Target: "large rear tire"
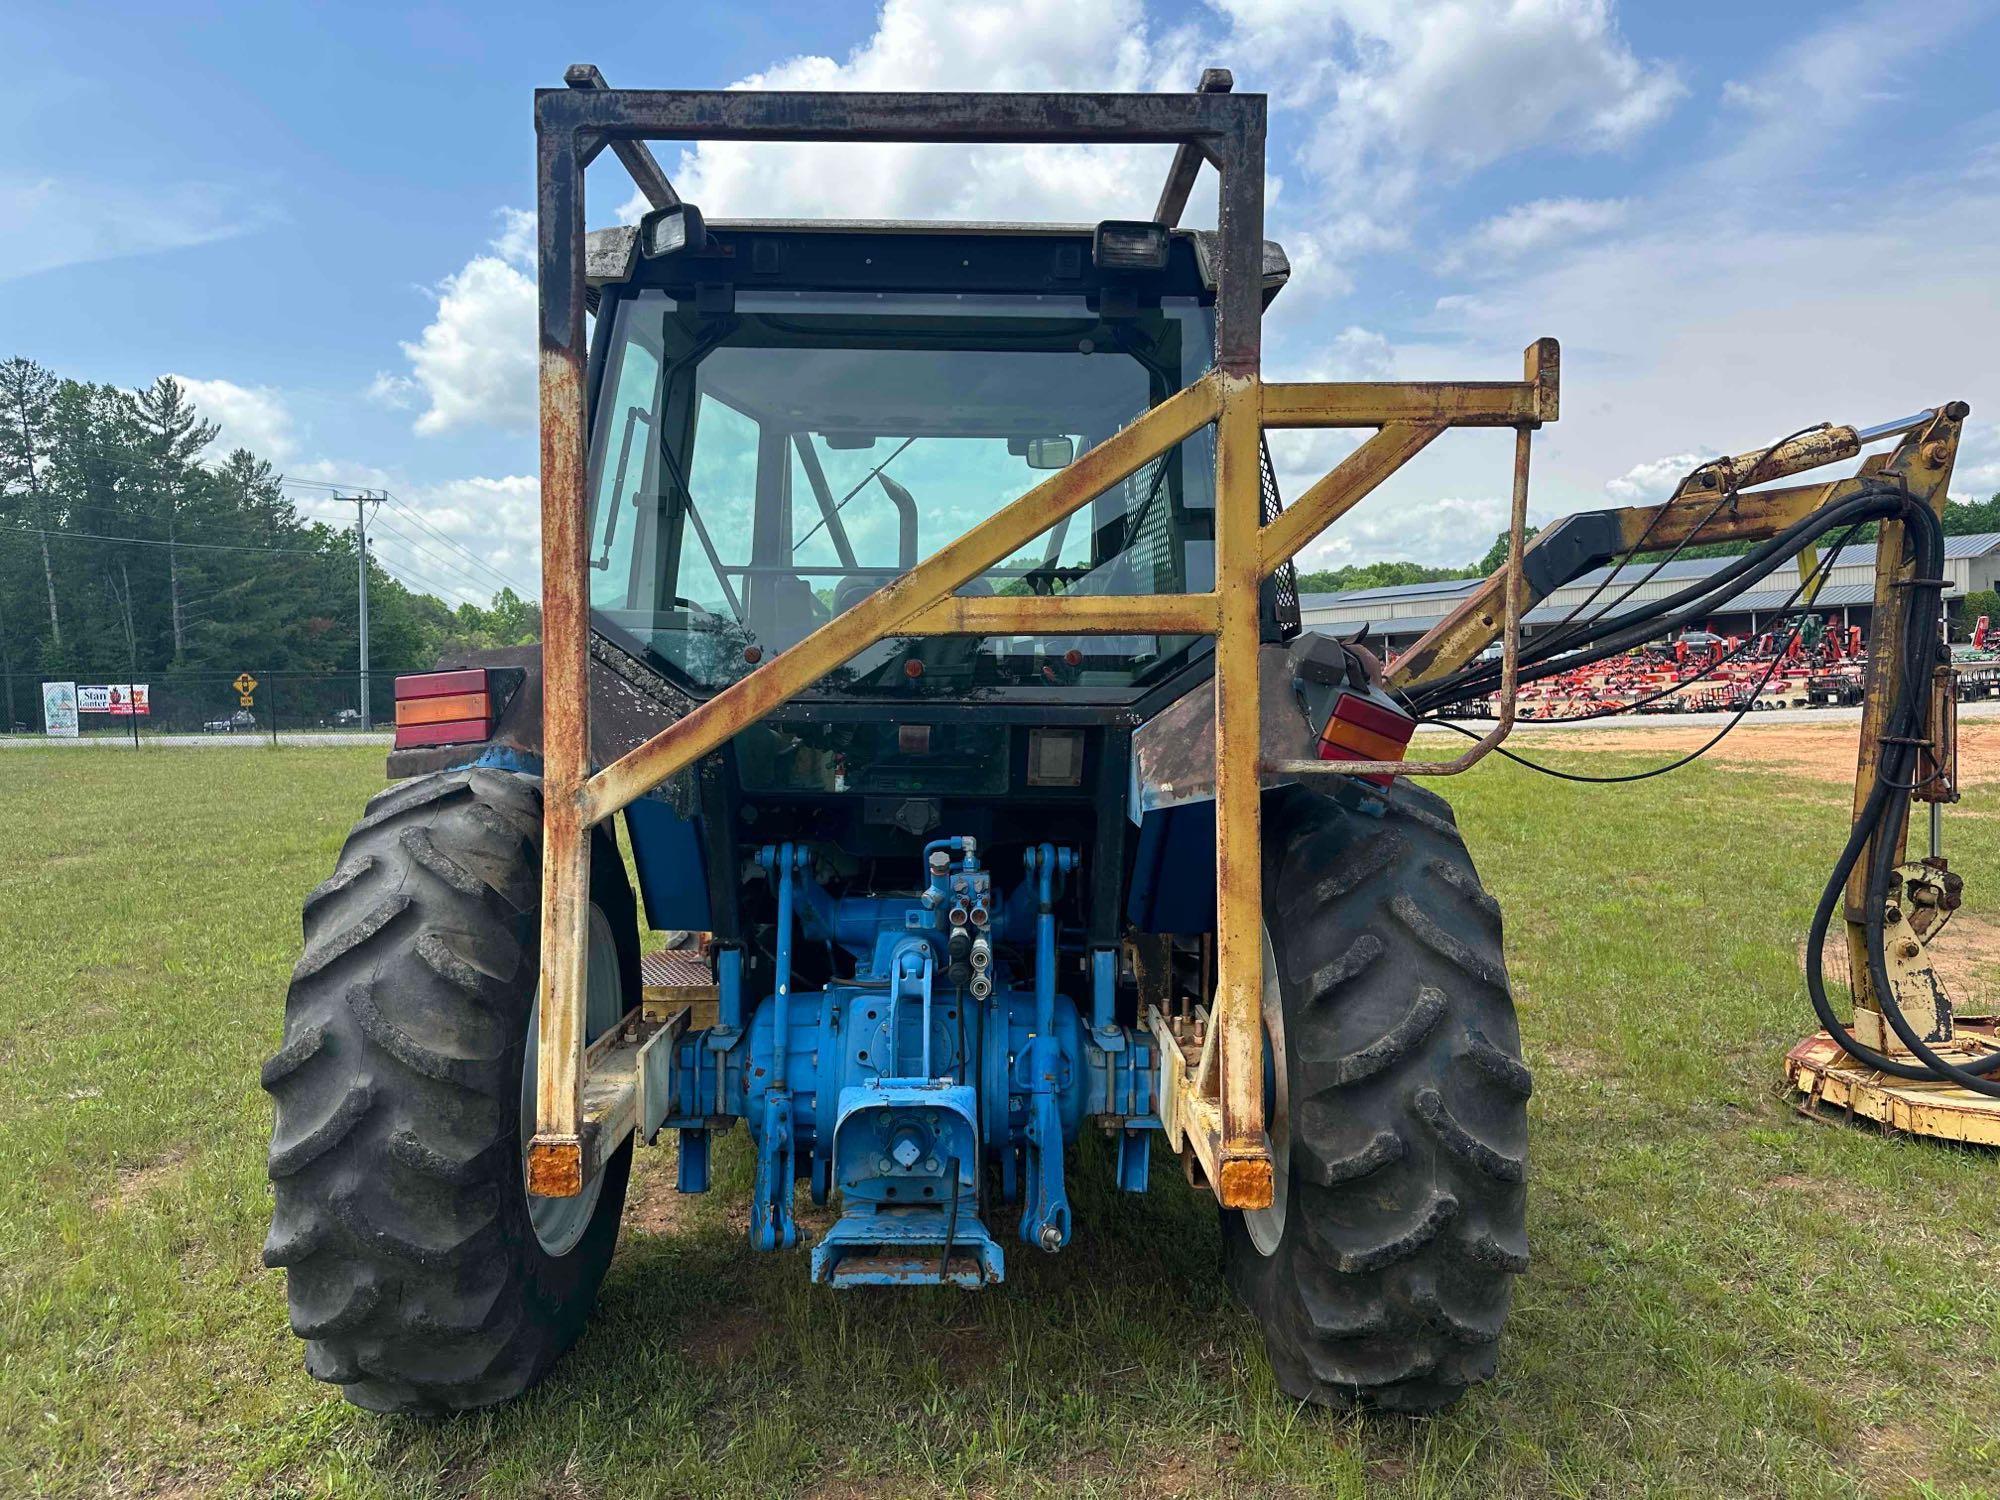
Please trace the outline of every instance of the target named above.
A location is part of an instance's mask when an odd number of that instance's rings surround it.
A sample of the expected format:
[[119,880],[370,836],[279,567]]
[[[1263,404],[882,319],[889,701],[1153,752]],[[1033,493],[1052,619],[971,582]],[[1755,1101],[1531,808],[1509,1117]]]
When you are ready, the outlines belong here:
[[1379,795],[1339,800],[1294,787],[1265,801],[1266,1008],[1275,1072],[1271,1119],[1279,1181],[1272,1210],[1224,1214],[1224,1263],[1233,1288],[1262,1321],[1274,1373],[1286,1394],[1323,1404],[1427,1413],[1452,1404],[1471,1384],[1491,1377],[1514,1277],[1528,1265],[1524,1212],[1529,1073],[1524,1064],[1502,958],[1500,909],[1482,887],[1445,801],[1401,780]]
[[[284,1042],[262,1074],[277,1107],[268,1169],[276,1198],[264,1263],[287,1268],[291,1327],[306,1343],[305,1368],[364,1408],[400,1412],[443,1412],[501,1402],[532,1386],[580,1334],[614,1249],[630,1165],[629,1140],[606,1165],[592,1201],[531,1199],[524,1188],[522,1136],[524,1075],[532,1076],[531,1026],[537,995],[542,798],[538,779],[472,768],[401,782],[376,796],[346,842],[335,873],[305,901],[305,947],[287,997]],[[639,994],[636,913],[621,861],[605,839],[593,840],[591,981],[593,1031]]]

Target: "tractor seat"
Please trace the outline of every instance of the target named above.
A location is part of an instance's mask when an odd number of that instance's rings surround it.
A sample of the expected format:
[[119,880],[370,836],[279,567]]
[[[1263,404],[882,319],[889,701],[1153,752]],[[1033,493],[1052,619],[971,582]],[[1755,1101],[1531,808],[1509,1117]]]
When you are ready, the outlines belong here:
[[782,650],[794,645],[831,617],[831,612],[810,587],[795,574],[780,574],[770,579],[764,604],[770,628],[763,633],[767,641]]

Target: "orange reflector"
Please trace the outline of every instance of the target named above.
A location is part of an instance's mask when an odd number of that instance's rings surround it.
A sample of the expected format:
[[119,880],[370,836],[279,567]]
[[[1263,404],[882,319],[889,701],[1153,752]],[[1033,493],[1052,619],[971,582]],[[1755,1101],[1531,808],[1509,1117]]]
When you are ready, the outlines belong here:
[[433,697],[399,699],[396,704],[396,721],[399,726],[428,724],[459,720],[485,719],[489,717],[490,698],[485,691]]

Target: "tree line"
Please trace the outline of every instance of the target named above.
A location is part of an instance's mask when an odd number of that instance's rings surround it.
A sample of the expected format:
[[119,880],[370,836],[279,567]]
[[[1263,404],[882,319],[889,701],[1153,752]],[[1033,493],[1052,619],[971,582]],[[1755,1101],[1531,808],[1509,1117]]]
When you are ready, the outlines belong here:
[[[218,432],[170,376],[138,390],[63,378],[30,359],[0,361],[0,678],[5,680],[0,723],[15,722],[17,691],[33,697],[37,679],[55,675],[98,681],[171,681],[177,676],[239,669],[351,673],[358,663],[357,546],[352,530],[300,517],[272,464],[240,446],[218,460],[208,452]],[[377,563],[370,551],[370,666],[385,671],[425,669],[449,649],[528,643],[539,638],[539,606],[503,588],[488,607],[450,603],[400,582]]]
[[[1500,568],[1506,561],[1509,537],[1503,529],[1481,559],[1462,566],[1429,566],[1401,560],[1385,560],[1301,573],[1296,581],[1300,594],[1340,592],[1485,577]],[[1523,534],[1529,539],[1538,534],[1540,528],[1530,525]]]

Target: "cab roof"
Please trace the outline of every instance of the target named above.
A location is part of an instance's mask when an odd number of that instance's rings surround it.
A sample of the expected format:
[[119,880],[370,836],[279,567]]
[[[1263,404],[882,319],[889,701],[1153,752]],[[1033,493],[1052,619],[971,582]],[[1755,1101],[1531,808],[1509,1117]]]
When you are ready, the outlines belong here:
[[[774,246],[823,240],[832,259],[840,259],[833,245],[861,238],[908,246],[911,241],[1059,242],[1082,247],[1079,279],[1090,279],[1089,248],[1097,226],[1084,224],[924,221],[759,219],[709,221],[708,232],[718,244],[733,250],[737,242],[763,241]],[[647,264],[639,258],[637,226],[622,225],[586,234],[585,269],[591,304],[595,306],[600,288],[638,280]],[[1214,230],[1176,229],[1169,231],[1170,261],[1189,255],[1200,286],[1212,292],[1216,288],[1220,246]],[[1266,307],[1290,277],[1289,260],[1278,242],[1263,242],[1263,300]],[[684,269],[678,279],[692,279]],[[659,263],[664,269],[677,257]],[[781,279],[797,282],[796,274]]]

